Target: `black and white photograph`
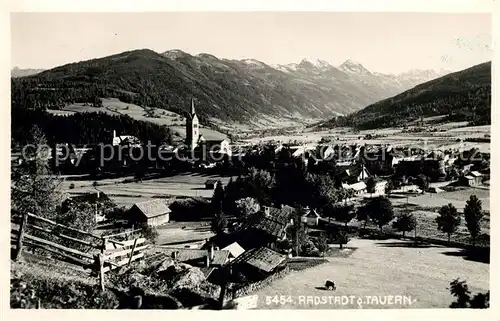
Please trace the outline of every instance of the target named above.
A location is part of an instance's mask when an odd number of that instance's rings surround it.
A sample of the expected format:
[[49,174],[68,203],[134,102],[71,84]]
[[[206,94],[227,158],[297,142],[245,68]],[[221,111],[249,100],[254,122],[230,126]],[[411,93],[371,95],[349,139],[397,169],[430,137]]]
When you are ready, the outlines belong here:
[[10,204],[10,309],[88,309],[203,310],[490,309],[490,234],[490,195],[493,39],[492,12],[455,12],[451,12],[284,11],[10,12],[10,117],[10,156]]

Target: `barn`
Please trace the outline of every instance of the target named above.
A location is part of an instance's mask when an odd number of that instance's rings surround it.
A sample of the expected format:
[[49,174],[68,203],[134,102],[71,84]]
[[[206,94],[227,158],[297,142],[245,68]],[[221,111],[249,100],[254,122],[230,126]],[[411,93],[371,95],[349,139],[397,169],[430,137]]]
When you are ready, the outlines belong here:
[[165,200],[160,199],[152,200],[134,204],[129,211],[128,216],[128,220],[133,224],[146,224],[149,226],[158,226],[169,222],[169,217],[171,211]]

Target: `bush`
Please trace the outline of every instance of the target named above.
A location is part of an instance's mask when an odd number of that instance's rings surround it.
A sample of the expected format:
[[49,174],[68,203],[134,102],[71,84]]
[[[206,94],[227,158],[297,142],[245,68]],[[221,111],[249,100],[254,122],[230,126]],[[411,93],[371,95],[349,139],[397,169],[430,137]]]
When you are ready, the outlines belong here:
[[73,183],[72,182],[69,186],[69,189],[74,189],[75,188],[75,184]]
[[15,278],[11,280],[10,303],[10,308],[25,308],[23,309],[37,308],[38,302],[40,302],[40,307],[48,309],[114,309],[119,303],[118,298],[109,290],[102,292],[100,288],[97,284],[87,284],[80,281],[71,281],[55,278],[45,278],[33,275],[24,275],[20,278]]
[[145,224],[142,228],[142,233],[143,237],[144,237],[152,243],[154,244],[157,242],[159,235],[159,234],[156,228],[146,225]]

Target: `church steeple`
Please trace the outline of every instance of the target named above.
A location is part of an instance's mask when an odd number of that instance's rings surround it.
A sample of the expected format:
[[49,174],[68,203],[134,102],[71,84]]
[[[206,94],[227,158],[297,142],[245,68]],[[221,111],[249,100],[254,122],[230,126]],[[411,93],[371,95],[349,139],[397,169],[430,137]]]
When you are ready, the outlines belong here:
[[195,114],[196,114],[194,104],[194,98],[192,98],[191,101],[191,111],[190,113],[192,118]]
[[194,105],[194,98],[192,98],[191,101],[191,107],[189,115],[186,119],[186,144],[192,149],[193,149],[197,146],[200,134],[199,129],[199,124],[198,117],[197,117]]

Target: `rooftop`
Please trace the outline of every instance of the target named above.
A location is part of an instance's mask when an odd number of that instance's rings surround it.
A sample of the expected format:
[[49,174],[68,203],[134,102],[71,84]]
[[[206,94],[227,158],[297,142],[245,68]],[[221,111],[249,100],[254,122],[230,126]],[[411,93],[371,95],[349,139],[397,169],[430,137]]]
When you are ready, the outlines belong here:
[[246,263],[256,268],[268,273],[272,271],[286,260],[286,256],[280,254],[266,247],[262,247],[249,250],[245,252],[236,259],[234,260],[232,264]]
[[134,204],[133,208],[134,207],[136,207],[140,211],[148,218],[150,218],[158,216],[163,214],[170,213],[171,211],[165,200],[161,199],[156,199],[154,200],[146,201]]

